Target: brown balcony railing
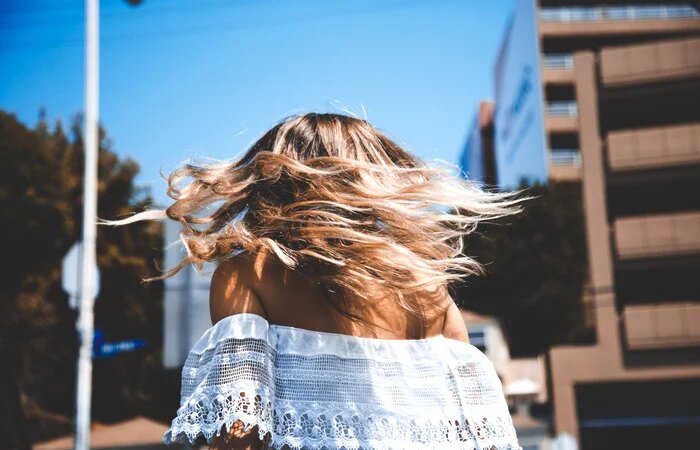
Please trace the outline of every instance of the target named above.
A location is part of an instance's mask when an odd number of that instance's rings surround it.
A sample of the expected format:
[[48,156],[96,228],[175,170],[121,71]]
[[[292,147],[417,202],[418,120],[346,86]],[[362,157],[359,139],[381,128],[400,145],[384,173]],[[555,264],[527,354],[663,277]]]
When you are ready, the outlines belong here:
[[700,346],[700,303],[687,302],[670,304],[635,306],[629,306],[624,309],[623,318],[626,342],[629,349],[644,349]]
[[691,212],[630,217],[618,219],[614,222],[614,234],[615,248],[619,259],[633,259],[692,254],[700,253],[700,211],[696,212]]
[[601,77],[604,85],[611,86],[662,82],[672,80],[694,78],[700,76],[700,38],[679,39],[647,44],[605,49],[601,51],[600,60]]
[[611,171],[624,171],[695,164],[700,164],[700,123],[695,123],[671,126],[610,132],[606,138],[608,163]]

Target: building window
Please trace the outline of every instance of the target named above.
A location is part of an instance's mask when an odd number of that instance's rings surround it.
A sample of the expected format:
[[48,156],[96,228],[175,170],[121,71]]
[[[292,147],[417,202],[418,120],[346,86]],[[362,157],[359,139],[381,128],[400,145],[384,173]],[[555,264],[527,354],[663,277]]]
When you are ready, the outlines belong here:
[[574,61],[573,54],[569,53],[553,53],[543,55],[542,62],[543,66],[548,69],[561,70],[569,70],[573,69],[574,65]]
[[486,338],[484,330],[471,330],[468,332],[469,340],[472,345],[476,347],[483,352],[487,351],[486,350]]
[[577,103],[574,101],[547,101],[546,104],[546,115],[553,117],[577,117]]
[[556,166],[581,166],[581,157],[580,150],[573,148],[551,148],[549,155],[550,164]]

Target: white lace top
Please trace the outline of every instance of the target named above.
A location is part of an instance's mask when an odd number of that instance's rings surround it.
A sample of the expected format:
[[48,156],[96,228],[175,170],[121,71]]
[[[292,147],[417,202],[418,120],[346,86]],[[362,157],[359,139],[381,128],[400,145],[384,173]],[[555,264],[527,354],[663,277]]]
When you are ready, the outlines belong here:
[[239,314],[222,320],[205,332],[189,353],[182,372],[181,406],[164,437],[165,443],[193,441],[201,434],[208,440],[240,419],[247,430],[257,425],[261,440],[267,434],[270,447],[276,449],[352,450],[443,449],[520,449],[499,380],[491,362],[474,346],[440,336],[416,340],[392,340],[356,337],[269,324],[264,318],[253,314]]

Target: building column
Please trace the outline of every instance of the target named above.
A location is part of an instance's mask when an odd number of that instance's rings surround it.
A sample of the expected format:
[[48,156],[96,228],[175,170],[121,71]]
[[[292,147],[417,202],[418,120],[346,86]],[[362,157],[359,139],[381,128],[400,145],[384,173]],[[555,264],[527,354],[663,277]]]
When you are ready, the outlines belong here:
[[578,440],[578,424],[577,420],[575,391],[573,383],[567,377],[564,382],[553,386],[553,406],[556,413],[555,424],[557,436],[566,433],[573,436]]
[[606,166],[599,123],[597,77],[597,68],[595,56],[591,51],[576,52],[574,59],[575,75],[575,85],[578,108],[579,134],[582,163],[582,184],[590,277],[594,304],[596,311],[596,324],[598,345],[610,349],[619,347],[619,335],[614,290],[613,256],[606,198]]
[[595,56],[591,51],[576,52],[574,59],[576,96],[578,107],[579,136],[582,161],[582,187],[592,303],[595,309],[597,344],[586,349],[574,348],[553,349],[552,354],[553,398],[557,434],[568,433],[578,438],[579,434],[575,387],[576,378],[582,375],[583,367],[576,368],[583,358],[589,361],[595,360],[600,369],[613,374],[619,365],[620,349],[619,323],[615,303],[613,261],[613,256],[606,197],[606,166],[599,123],[597,65]]

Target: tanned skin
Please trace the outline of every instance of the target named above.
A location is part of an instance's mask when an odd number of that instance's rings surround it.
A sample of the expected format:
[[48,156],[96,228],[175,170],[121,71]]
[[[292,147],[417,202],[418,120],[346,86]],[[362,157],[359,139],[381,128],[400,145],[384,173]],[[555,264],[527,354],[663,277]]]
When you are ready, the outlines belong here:
[[[240,255],[221,263],[213,274],[210,292],[210,304],[211,318],[213,325],[227,316],[249,312],[263,317],[270,323],[318,331],[383,339],[420,339],[438,335],[468,343],[468,333],[460,312],[446,290],[424,294],[431,299],[427,303],[434,306],[423,308],[423,313],[419,315],[409,313],[399,306],[380,299],[370,303],[347,297],[345,304],[351,308],[352,315],[362,318],[361,322],[351,319],[329,304],[321,289],[307,278],[288,269],[268,254],[261,253],[254,256]],[[230,431],[222,430],[221,435],[212,439],[211,450],[263,450],[268,448],[268,442],[259,440],[257,426],[245,432],[242,422],[236,421]]]

